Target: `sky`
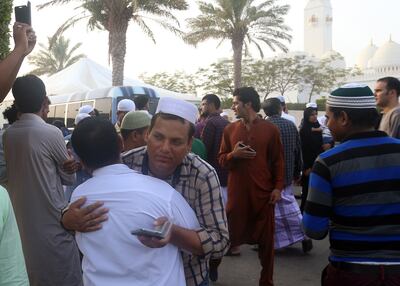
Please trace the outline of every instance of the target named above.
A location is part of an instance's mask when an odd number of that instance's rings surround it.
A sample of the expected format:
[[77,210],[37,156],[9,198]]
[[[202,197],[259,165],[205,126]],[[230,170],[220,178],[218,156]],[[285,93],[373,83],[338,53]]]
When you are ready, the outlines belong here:
[[[127,35],[127,52],[125,60],[125,76],[136,79],[141,73],[172,72],[182,70],[188,72],[194,72],[200,67],[205,67],[221,58],[227,58],[232,56],[232,50],[229,41],[217,47],[218,41],[211,40],[200,44],[196,47],[189,46],[170,32],[164,30],[156,25],[152,25],[156,38],[157,43],[155,44],[141,32],[140,28],[131,23]],[[379,47],[389,40],[390,34],[394,41],[400,43],[400,35],[398,11],[400,10],[400,0],[331,0],[333,11],[333,48],[344,56],[348,66],[354,66],[358,53],[370,43],[371,39]],[[77,13],[74,9],[80,1],[76,0],[72,1],[72,5],[54,6],[38,11],[36,6],[47,1],[43,0],[31,0],[32,6],[32,23],[38,38],[38,43],[47,43],[47,37],[52,35],[67,18]],[[71,45],[82,41],[82,46],[79,51],[103,66],[109,66],[108,55],[108,33],[103,31],[89,31],[83,21],[66,32],[65,36],[71,40]],[[293,41],[288,45],[290,51],[303,51],[303,26],[304,8],[309,0],[278,0],[278,4],[289,4],[291,8],[286,18],[286,23],[292,30]],[[185,29],[185,19],[196,16],[198,12],[196,1],[192,0],[187,0],[189,4],[189,11],[175,13],[180,20],[183,29]],[[27,73],[31,68],[26,60],[21,69],[21,73]],[[278,54],[268,50],[268,46],[263,46],[266,57]],[[14,5],[21,5],[26,4],[26,0],[14,0]],[[258,57],[257,51],[253,51],[252,56]],[[33,52],[40,50],[38,44]]]

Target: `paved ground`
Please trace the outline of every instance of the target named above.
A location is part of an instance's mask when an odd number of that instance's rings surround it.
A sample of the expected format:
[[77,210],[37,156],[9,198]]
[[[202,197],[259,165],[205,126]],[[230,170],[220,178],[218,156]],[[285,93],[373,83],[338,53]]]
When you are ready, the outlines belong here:
[[[312,251],[307,254],[303,254],[300,242],[287,248],[276,251],[275,256],[275,263],[274,280],[275,286],[320,286],[320,276],[322,269],[326,266],[329,253],[329,242],[327,238],[325,240],[319,241],[313,241],[314,247]],[[251,250],[250,246],[246,245],[241,248],[242,256],[234,257],[224,257],[223,261],[219,269],[219,280],[212,286],[258,286],[258,282],[260,267],[257,252]],[[296,188],[295,193],[300,194],[300,189]]]
[[[275,258],[275,269],[274,278],[275,286],[289,286],[293,285],[300,286],[320,286],[320,273],[327,263],[327,259],[329,252],[329,241],[326,239],[322,241],[314,241],[314,248],[309,254],[303,254],[301,248],[301,244],[296,244],[285,249],[276,251]],[[242,254],[238,257],[224,257],[223,261],[220,267],[219,276],[219,280],[211,285],[218,286],[258,286],[258,281],[260,269],[259,261],[256,252],[252,250],[247,245],[242,247]]]

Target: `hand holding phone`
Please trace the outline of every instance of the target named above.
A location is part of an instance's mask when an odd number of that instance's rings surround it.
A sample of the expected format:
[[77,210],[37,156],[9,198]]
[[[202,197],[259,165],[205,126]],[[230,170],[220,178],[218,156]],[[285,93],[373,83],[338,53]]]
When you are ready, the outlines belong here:
[[141,228],[131,231],[131,234],[134,235],[140,235],[144,236],[153,237],[160,239],[163,239],[167,236],[171,229],[172,225],[172,223],[167,220],[162,225],[158,226],[157,226],[153,229]]
[[27,5],[16,6],[14,9],[16,22],[24,23],[30,25],[31,27],[31,4],[28,0]]
[[252,152],[256,153],[254,152],[257,152],[248,145],[243,144],[245,143],[240,142],[239,145],[240,147],[245,148],[249,151]]

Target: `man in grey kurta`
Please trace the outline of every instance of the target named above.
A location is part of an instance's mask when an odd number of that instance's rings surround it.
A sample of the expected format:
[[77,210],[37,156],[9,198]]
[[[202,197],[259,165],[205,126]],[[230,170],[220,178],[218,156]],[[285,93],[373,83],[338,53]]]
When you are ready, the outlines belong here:
[[13,88],[13,93],[18,110],[22,113],[21,118],[5,131],[3,139],[8,181],[8,189],[15,212],[21,237],[28,274],[31,286],[56,286],[69,286],[82,285],[82,280],[79,253],[73,236],[60,225],[61,211],[67,205],[63,191],[62,184],[72,184],[76,176],[67,174],[62,171],[62,164],[69,158],[61,132],[54,126],[47,124],[40,116],[45,106],[45,87],[42,81],[35,76],[29,75],[16,79]]

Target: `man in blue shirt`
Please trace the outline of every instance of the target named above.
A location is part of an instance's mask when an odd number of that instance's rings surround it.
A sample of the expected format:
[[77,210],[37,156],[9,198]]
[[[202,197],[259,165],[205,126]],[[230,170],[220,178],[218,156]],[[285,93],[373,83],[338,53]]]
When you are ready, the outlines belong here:
[[340,145],[321,154],[314,164],[310,179],[309,191],[303,219],[303,224],[307,235],[314,239],[323,239],[329,232],[331,254],[329,258],[329,264],[325,269],[322,276],[322,285],[353,285],[400,285],[400,140],[389,137],[386,133],[374,130],[378,117],[373,94],[368,86],[357,84],[349,84],[332,92],[327,101],[327,125],[331,131],[335,141],[341,141]]

